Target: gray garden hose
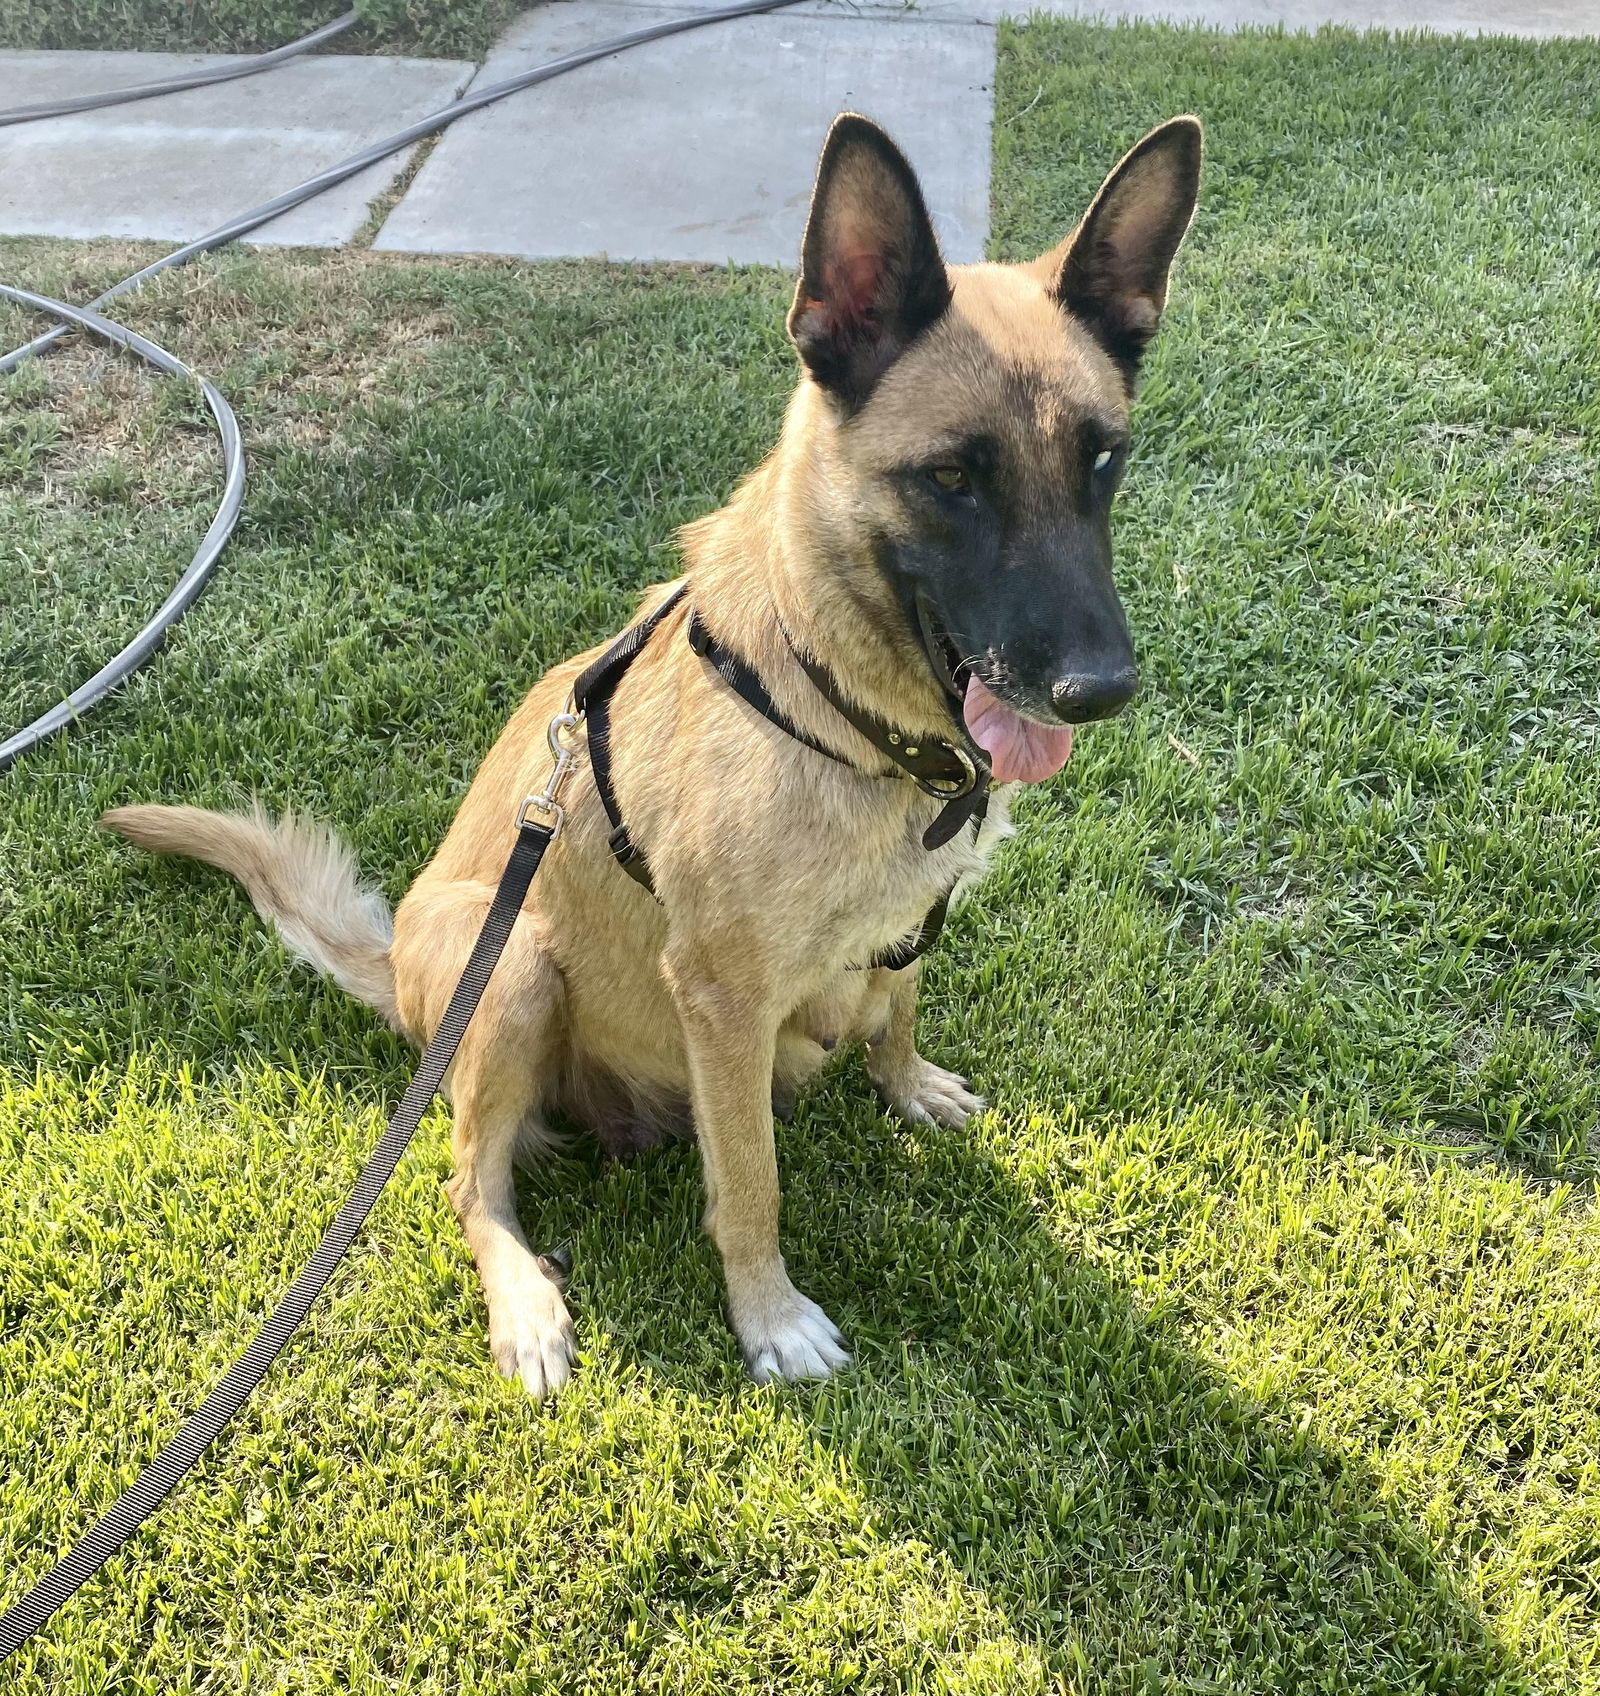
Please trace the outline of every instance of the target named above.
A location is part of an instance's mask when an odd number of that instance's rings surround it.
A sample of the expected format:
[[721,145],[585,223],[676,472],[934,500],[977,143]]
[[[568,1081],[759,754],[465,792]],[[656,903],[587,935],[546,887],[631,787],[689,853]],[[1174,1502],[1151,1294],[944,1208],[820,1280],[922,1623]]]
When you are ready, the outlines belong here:
[[357,12],[352,10],[310,34],[264,54],[233,58],[229,63],[149,83],[0,110],[0,127],[39,119],[69,115],[232,80],[263,71],[312,50],[350,30],[360,21]]
[[133,352],[163,372],[198,386],[213,416],[221,438],[224,467],[223,498],[191,562],[149,623],[134,639],[66,699],[0,745],[0,771],[4,770],[17,756],[79,717],[143,664],[161,647],[167,630],[180,619],[200,593],[237,522],[245,489],[245,466],[240,434],[234,412],[220,392],[176,357],[140,335],[93,312],[0,283],[0,298],[52,314],[65,323],[86,329]]
[[58,325],[0,359],[0,375],[12,371],[65,336],[74,326],[89,329],[136,352],[168,373],[199,383],[222,433],[228,480],[223,501],[192,561],[160,608],[132,642],[67,699],[0,744],[0,771],[95,704],[147,661],[198,596],[238,519],[243,493],[243,460],[235,421],[222,396],[171,355],[131,331],[97,315],[97,309],[153,277],[234,240],[415,141],[443,129],[461,117],[512,94],[628,48],[719,22],[781,9],[797,0],[738,0],[735,4],[641,28],[561,57],[470,94],[236,218],[124,279],[82,309],[0,285],[0,296],[57,316]]

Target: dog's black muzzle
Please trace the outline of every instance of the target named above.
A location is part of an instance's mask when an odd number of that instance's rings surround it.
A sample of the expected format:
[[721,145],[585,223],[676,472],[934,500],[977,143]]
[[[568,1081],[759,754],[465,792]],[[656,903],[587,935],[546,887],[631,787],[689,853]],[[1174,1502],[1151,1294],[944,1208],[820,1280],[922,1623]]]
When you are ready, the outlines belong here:
[[1123,608],[1111,577],[1109,540],[1065,562],[1054,552],[1037,562],[1019,558],[991,575],[982,589],[969,578],[918,583],[913,591],[917,629],[936,675],[951,696],[961,697],[972,673],[1005,702],[1031,717],[1080,725],[1116,715],[1138,692],[1139,674]]

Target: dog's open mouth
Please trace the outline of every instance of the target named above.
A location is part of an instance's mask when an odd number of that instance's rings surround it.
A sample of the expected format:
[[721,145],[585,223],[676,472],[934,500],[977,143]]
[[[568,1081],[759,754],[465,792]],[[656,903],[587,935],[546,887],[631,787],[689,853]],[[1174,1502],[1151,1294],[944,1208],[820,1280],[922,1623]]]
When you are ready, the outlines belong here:
[[1063,768],[1072,750],[1073,730],[1069,724],[1047,725],[1025,717],[1007,705],[975,675],[968,672],[963,700],[963,716],[971,737],[989,755],[994,782],[1041,782]]
[[1043,781],[1059,771],[1072,753],[1073,728],[1066,724],[1045,724],[1026,717],[1008,705],[981,680],[920,594],[918,599],[925,644],[935,668],[948,691],[961,700],[964,722],[973,740],[989,757],[995,783]]

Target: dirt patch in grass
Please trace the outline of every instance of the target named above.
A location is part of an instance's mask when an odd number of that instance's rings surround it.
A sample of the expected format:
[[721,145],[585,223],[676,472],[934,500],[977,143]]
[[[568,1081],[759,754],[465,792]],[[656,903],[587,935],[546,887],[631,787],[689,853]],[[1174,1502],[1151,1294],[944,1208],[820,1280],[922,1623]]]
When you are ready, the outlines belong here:
[[[393,288],[399,266],[382,256],[340,253],[280,261],[269,270],[248,254],[170,274],[115,305],[119,320],[148,335],[218,385],[236,411],[248,454],[327,446],[353,425],[364,404],[383,394],[400,394],[428,354],[456,332],[452,316],[425,288]],[[2,386],[7,408],[0,429],[0,488],[38,506],[172,503],[215,486],[220,462],[214,431],[201,394],[92,339],[75,336],[14,374]],[[97,244],[93,260],[65,258],[57,287],[66,298],[82,299],[104,286],[103,273],[135,270],[148,256],[124,244]],[[0,317],[0,338],[15,346],[38,329],[36,317],[9,311]]]

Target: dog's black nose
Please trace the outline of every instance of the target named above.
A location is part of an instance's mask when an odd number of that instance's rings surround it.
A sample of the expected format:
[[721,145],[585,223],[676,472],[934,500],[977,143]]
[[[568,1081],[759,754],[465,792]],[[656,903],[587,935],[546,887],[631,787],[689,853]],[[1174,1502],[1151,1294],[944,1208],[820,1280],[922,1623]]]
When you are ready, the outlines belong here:
[[1051,688],[1053,709],[1061,719],[1070,724],[1084,723],[1113,716],[1132,700],[1138,688],[1137,667],[1129,666],[1113,673],[1072,673],[1057,680]]

